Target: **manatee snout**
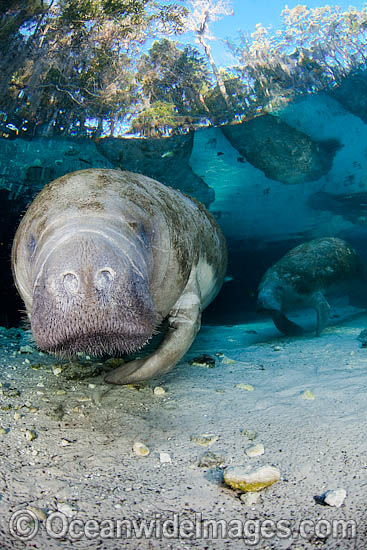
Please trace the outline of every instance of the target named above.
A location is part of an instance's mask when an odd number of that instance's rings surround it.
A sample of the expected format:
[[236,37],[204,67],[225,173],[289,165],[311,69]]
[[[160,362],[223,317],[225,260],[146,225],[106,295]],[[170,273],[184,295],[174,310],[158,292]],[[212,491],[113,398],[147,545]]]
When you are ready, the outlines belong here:
[[158,321],[144,268],[135,249],[125,247],[124,253],[113,243],[101,237],[87,235],[72,237],[54,247],[53,251],[44,259],[41,254],[36,266],[31,317],[31,327],[36,343],[41,349],[63,356],[72,356],[79,352],[95,355],[129,353],[142,347],[151,337]]

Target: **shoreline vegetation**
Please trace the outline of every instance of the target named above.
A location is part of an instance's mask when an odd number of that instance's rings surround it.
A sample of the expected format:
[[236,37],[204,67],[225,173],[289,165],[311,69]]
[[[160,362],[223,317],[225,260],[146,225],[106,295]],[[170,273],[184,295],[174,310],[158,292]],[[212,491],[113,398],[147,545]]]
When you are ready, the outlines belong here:
[[[350,75],[363,73],[366,69],[367,8],[357,9],[351,6],[346,12],[336,5],[311,9],[304,5],[283,9],[281,29],[271,29],[259,24],[251,35],[241,33],[225,44],[234,58],[233,67],[219,68],[209,46],[212,40],[211,23],[233,13],[230,0],[194,0],[178,2],[145,0],[13,0],[9,2],[3,0],[0,4],[0,134],[4,137],[77,136],[97,139],[102,136],[133,135],[139,137],[161,137],[185,133],[198,127],[241,122],[263,113],[275,112],[298,96],[337,88]],[[189,33],[194,37],[192,43],[181,42]]]

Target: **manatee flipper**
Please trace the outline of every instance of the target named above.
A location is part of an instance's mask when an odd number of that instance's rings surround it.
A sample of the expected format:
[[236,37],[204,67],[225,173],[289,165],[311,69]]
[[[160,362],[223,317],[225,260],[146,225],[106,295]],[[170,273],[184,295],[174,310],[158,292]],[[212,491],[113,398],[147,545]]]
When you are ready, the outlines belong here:
[[316,291],[311,297],[310,302],[310,306],[316,310],[317,315],[317,319],[316,336],[320,336],[321,333],[328,323],[329,319],[330,306],[327,301],[325,297],[321,291]]
[[292,321],[291,321],[280,311],[274,311],[274,309],[271,313],[274,324],[279,331],[288,336],[299,336],[304,334],[304,330],[298,325]]
[[168,328],[163,340],[155,352],[144,358],[132,361],[116,369],[105,377],[105,382],[116,384],[125,384],[134,383],[151,377],[169,372],[181,359],[191,346],[200,328],[201,320],[201,304],[200,293],[195,274],[194,281],[189,281],[183,293],[172,309],[168,317]]

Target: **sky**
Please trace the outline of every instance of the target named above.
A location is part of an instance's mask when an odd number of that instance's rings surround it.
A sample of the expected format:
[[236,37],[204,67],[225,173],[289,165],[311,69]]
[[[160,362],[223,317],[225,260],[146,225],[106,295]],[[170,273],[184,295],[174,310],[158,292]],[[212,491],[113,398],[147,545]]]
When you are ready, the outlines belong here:
[[[280,28],[282,22],[281,13],[285,6],[292,8],[299,4],[303,4],[310,8],[314,8],[329,5],[337,5],[344,9],[353,6],[361,10],[366,4],[366,0],[339,0],[337,1],[307,0],[233,0],[231,2],[235,15],[223,17],[223,19],[214,23],[211,27],[214,35],[219,38],[235,38],[238,34],[239,29],[250,33],[254,31],[257,23],[261,23],[266,27],[271,26],[275,29]],[[212,41],[211,44],[213,54],[219,66],[231,65],[231,57],[224,46],[220,41]]]

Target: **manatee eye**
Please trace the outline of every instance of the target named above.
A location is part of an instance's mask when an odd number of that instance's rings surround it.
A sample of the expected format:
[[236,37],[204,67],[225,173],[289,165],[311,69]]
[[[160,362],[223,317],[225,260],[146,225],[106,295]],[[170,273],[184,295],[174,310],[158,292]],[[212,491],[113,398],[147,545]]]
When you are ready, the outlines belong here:
[[97,272],[95,280],[96,286],[98,290],[101,290],[106,288],[110,285],[114,278],[116,274],[114,270],[112,268],[108,267],[104,267]]
[[75,273],[71,272],[67,272],[62,275],[63,279],[63,284],[65,288],[69,293],[73,293],[74,294],[78,291],[79,283],[78,278]]

